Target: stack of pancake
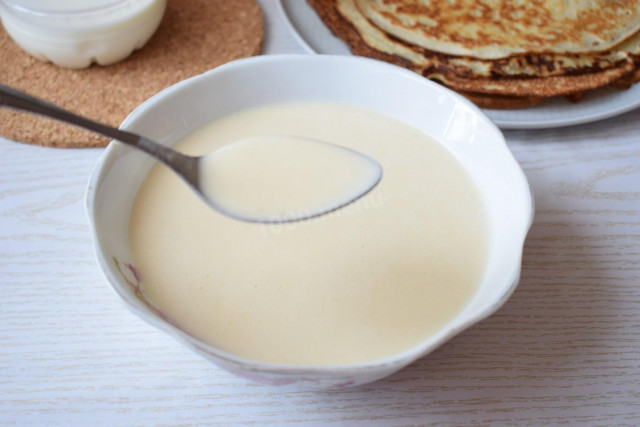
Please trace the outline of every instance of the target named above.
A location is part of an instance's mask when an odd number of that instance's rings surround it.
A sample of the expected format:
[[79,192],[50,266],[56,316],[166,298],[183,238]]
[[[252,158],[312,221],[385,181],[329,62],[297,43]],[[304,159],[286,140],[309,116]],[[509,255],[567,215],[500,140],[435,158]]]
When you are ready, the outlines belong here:
[[588,91],[607,86],[626,88],[640,80],[640,0],[307,0],[332,32],[347,43],[354,54],[376,58],[408,68],[428,78],[436,80],[467,97],[483,108],[519,108],[534,105],[549,97],[564,96],[573,101],[579,101]]

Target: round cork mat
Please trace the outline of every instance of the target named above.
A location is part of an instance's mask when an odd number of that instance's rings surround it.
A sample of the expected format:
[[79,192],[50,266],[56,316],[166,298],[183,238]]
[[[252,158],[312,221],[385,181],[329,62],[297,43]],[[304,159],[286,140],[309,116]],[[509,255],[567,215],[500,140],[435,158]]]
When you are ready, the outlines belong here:
[[[227,62],[259,53],[263,36],[263,19],[261,10],[254,0],[169,0],[163,20],[157,31],[147,44],[124,61],[108,66],[93,65],[83,70],[64,69],[38,60],[21,50],[0,26],[0,82],[41,98],[86,117],[117,127],[132,110],[155,93],[181,80],[201,73]],[[0,136],[17,141],[45,146],[74,148],[106,146],[109,140],[86,131],[45,118],[0,107]]]

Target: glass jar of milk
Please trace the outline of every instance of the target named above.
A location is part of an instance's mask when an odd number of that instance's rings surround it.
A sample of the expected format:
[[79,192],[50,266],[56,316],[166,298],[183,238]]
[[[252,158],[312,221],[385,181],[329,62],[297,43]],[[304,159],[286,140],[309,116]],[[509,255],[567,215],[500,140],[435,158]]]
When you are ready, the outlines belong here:
[[125,59],[136,49],[141,48],[151,37],[159,26],[166,8],[166,0],[0,0],[0,16],[3,26],[11,37],[21,48],[41,60],[50,61],[59,66],[70,68],[84,68],[95,62],[101,65],[108,65]]

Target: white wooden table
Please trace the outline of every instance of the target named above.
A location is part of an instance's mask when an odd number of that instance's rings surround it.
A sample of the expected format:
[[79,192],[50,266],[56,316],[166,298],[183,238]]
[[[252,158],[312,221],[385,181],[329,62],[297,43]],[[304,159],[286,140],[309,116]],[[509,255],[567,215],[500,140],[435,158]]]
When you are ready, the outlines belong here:
[[[275,388],[249,383],[225,373],[129,313],[104,281],[93,258],[83,200],[86,182],[102,149],[62,150],[23,145],[0,138],[0,425],[200,425],[204,424],[405,425],[640,425],[640,109],[619,117],[587,125],[554,130],[505,132],[508,142],[531,182],[537,204],[536,219],[526,243],[522,280],[517,292],[498,313],[462,334],[428,356],[390,378],[364,387],[333,392],[283,392]],[[273,0],[261,0],[267,18],[265,53],[304,52],[278,20]]]

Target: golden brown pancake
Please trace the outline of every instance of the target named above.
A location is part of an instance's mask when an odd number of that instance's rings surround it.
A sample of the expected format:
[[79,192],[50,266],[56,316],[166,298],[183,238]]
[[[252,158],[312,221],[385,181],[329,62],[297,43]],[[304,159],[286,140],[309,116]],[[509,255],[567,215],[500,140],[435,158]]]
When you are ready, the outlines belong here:
[[640,54],[640,31],[617,49],[597,54],[554,54],[550,53],[517,55],[491,60],[467,56],[455,56],[427,49],[396,38],[377,27],[364,16],[357,5],[359,0],[335,0],[335,9],[343,20],[351,25],[359,35],[361,40],[373,49],[402,58],[411,64],[411,68],[426,75],[433,73],[446,75],[453,74],[465,78],[513,76],[545,77],[549,76],[601,71],[610,68],[623,66],[630,61],[629,54]]
[[535,78],[505,78],[501,79],[481,78],[464,78],[449,74],[427,73],[425,77],[439,80],[449,87],[459,91],[467,91],[490,94],[516,96],[550,97],[564,95],[596,89],[610,84],[628,75],[634,71],[634,62],[630,61],[602,71],[579,74],[572,74]]
[[[392,15],[388,18],[408,22],[406,15],[412,8],[425,14],[423,2],[404,0],[307,0],[329,28],[349,45],[353,54],[371,57],[399,65],[438,81],[459,92],[480,106],[486,108],[521,108],[537,104],[547,97],[558,96],[568,96],[575,102],[590,90],[609,85],[620,87],[628,86],[640,78],[637,70],[640,65],[640,30],[610,49],[595,53],[527,53],[492,59],[454,55],[428,49],[385,31],[362,12],[361,7],[386,6],[393,5],[399,16]],[[598,47],[605,46],[604,40],[620,39],[622,32],[613,30],[609,23],[600,23],[589,28],[591,32],[601,31]],[[629,28],[636,16],[632,6],[627,18],[620,18],[620,28]],[[451,3],[458,7],[460,2],[452,0],[440,5],[439,14],[447,16],[447,4]],[[616,7],[628,3],[612,1]],[[640,8],[640,1],[631,2]],[[521,34],[528,34],[529,30],[523,29]],[[429,20],[435,16],[432,10]],[[553,1],[541,3],[552,5]],[[602,16],[608,16],[609,11]]]
[[520,109],[534,106],[545,100],[545,98],[539,97],[524,97],[514,96],[494,95],[470,92],[457,91],[462,95],[481,108],[494,109]]
[[635,0],[421,0],[355,0],[362,15],[386,33],[417,46],[446,54],[488,59],[504,58],[516,54],[543,53],[589,53],[609,50],[640,30],[640,3]]

